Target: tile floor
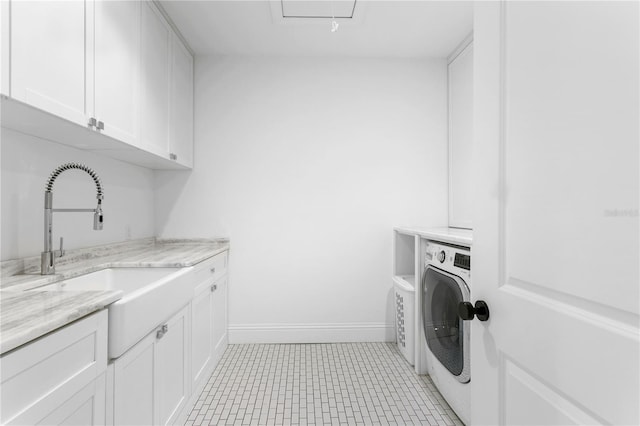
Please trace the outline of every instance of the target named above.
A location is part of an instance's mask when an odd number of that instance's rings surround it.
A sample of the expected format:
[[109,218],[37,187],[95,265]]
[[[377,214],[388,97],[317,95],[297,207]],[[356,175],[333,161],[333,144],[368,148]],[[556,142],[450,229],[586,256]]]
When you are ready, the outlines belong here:
[[436,389],[429,376],[417,376],[393,343],[345,343],[341,344],[260,344],[230,345],[205,387],[188,418],[186,425],[402,425],[463,425]]

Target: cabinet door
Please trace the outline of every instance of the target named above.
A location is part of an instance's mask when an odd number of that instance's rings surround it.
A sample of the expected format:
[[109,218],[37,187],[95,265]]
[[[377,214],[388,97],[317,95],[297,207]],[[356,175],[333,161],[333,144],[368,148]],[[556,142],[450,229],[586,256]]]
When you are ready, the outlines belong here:
[[82,389],[67,401],[60,406],[53,412],[37,424],[50,425],[105,425],[105,374],[103,374]]
[[217,359],[224,351],[227,345],[227,303],[228,279],[226,276],[216,282],[216,288],[213,297],[213,333],[214,355],[214,359]]
[[[108,319],[106,310],[97,312],[2,355],[0,359],[0,424],[39,424],[72,399],[80,391],[104,373],[107,363],[107,335]],[[70,412],[56,417],[56,422],[63,422]]]
[[16,99],[53,114],[84,126],[90,115],[91,95],[87,89],[88,85],[92,83],[92,61],[87,59],[93,56],[93,1],[11,1],[11,96]]
[[167,425],[173,423],[189,396],[188,343],[188,329],[189,325],[188,308],[186,307],[164,324],[167,331],[161,337],[156,340],[156,399],[158,420],[155,424]]
[[154,425],[154,393],[155,383],[154,379],[155,359],[154,353],[156,337],[154,332],[146,337],[122,356],[115,361],[114,374],[114,423],[118,425]]
[[473,200],[474,198],[472,172],[473,163],[472,159],[473,139],[473,45],[469,44],[448,66],[449,88],[449,226],[464,228],[472,228]]
[[0,78],[0,93],[7,96],[10,96],[10,83],[9,79],[10,71],[10,5],[8,1],[0,1],[0,59],[1,63]]
[[175,155],[175,160],[181,164],[190,167],[193,165],[193,59],[191,55],[175,35],[172,38],[172,76],[170,136],[170,152]]
[[171,31],[161,14],[150,1],[142,1],[141,48],[141,77],[140,81],[141,101],[141,144],[144,148],[168,159],[169,147],[169,105],[170,83],[170,43]]
[[140,1],[119,1],[97,0],[95,6],[95,117],[105,125],[102,133],[119,140],[134,145],[138,142],[138,78],[140,51]]
[[213,350],[213,332],[212,328],[213,324],[213,285],[210,281],[206,281],[196,289],[194,298],[191,305],[192,323],[192,335],[191,368],[192,388],[195,389],[200,381],[204,379],[203,374],[209,371]]

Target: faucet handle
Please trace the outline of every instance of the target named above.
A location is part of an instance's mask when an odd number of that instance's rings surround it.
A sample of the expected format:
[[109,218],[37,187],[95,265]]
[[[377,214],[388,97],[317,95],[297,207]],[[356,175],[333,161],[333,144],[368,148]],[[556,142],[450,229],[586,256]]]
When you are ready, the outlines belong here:
[[65,254],[65,252],[63,248],[63,237],[60,237],[60,246],[59,253],[57,257],[63,257]]

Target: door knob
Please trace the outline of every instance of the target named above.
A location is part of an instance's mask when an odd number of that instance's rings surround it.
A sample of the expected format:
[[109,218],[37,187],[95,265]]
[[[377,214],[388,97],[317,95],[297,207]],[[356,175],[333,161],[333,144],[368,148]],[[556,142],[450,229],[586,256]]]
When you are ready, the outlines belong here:
[[481,321],[487,321],[489,318],[489,310],[488,306],[485,301],[479,300],[475,302],[475,307],[469,302],[460,302],[458,306],[458,316],[463,320],[472,320],[475,316]]

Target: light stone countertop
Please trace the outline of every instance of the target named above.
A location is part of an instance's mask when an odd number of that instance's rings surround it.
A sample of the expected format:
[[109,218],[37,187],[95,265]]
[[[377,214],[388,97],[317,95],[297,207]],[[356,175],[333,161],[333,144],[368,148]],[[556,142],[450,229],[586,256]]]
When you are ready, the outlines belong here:
[[440,227],[427,227],[405,226],[394,227],[394,231],[409,235],[418,235],[426,239],[453,244],[457,244],[462,246],[471,247],[473,241],[472,237],[473,233],[472,230],[456,228]]
[[0,292],[0,353],[3,354],[22,345],[94,312],[101,310],[122,297],[123,291],[4,291]]
[[121,267],[187,267],[192,266],[229,249],[229,241],[224,239],[210,240],[205,239],[189,240],[157,240],[152,238],[67,251],[64,257],[57,259],[55,275],[40,276],[40,256],[1,262],[0,303],[0,353],[4,353],[44,335],[71,322],[104,308],[123,297],[122,291],[25,291],[56,282],[108,268]]

